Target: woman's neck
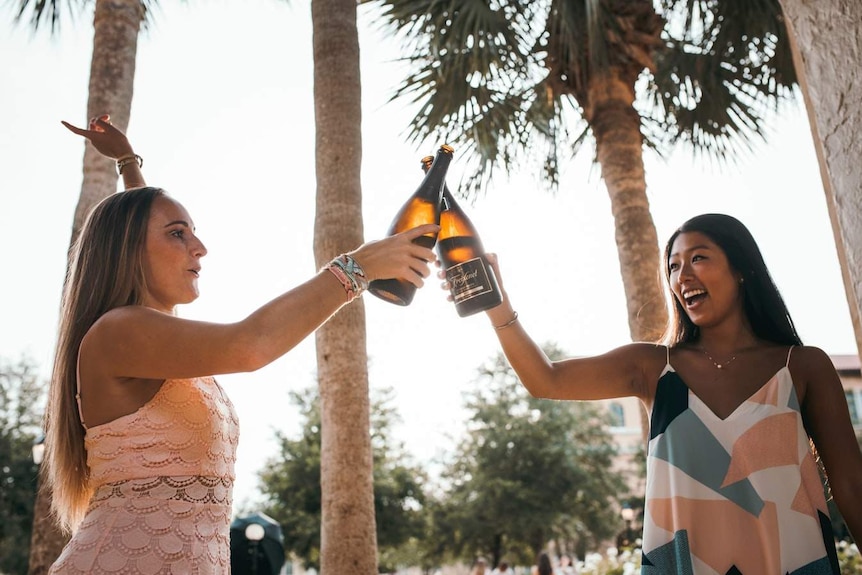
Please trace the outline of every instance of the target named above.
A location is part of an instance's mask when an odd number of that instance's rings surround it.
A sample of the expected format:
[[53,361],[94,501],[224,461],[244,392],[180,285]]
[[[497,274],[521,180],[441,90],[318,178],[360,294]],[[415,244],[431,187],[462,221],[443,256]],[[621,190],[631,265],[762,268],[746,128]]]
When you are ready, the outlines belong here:
[[732,354],[744,350],[760,346],[763,342],[757,337],[745,322],[735,322],[707,328],[701,328],[698,340],[693,344],[714,353],[723,354]]

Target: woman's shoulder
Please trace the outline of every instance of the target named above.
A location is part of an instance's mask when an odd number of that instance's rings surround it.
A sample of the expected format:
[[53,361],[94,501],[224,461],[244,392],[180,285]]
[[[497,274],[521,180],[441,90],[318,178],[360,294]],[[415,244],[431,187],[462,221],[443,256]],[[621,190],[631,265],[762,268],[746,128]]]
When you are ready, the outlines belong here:
[[[110,349],[116,350],[125,346],[136,345],[136,340],[141,339],[143,333],[150,331],[147,327],[154,321],[165,321],[161,318],[175,318],[162,312],[139,305],[129,305],[115,308],[104,313],[88,329],[81,341],[81,353],[85,354],[89,351],[100,353]],[[162,332],[171,326],[162,326]]]
[[788,352],[788,364],[791,369],[806,372],[815,373],[824,370],[834,371],[835,367],[829,355],[822,349],[816,346],[802,345],[794,345]]
[[622,353],[628,354],[642,361],[652,363],[658,362],[664,365],[668,360],[670,349],[667,345],[651,342],[633,342],[635,343],[626,344],[618,348]]
[[666,345],[650,342],[634,342],[618,347],[607,355],[616,360],[621,366],[627,366],[635,374],[641,388],[647,390],[646,396],[651,396],[654,391],[655,384],[670,362],[670,350]]
[[122,330],[139,323],[146,321],[150,318],[172,318],[176,317],[142,305],[127,305],[114,308],[104,313],[95,321],[88,331],[88,336],[92,333],[100,333],[114,334],[118,330]]

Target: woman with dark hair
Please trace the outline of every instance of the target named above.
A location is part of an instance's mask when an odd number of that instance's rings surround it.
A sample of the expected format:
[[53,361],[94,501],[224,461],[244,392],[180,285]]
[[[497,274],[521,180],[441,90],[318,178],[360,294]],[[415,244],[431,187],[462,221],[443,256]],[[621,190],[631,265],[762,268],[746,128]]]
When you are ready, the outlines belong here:
[[[664,251],[662,276],[671,302],[670,318],[662,344],[630,343],[597,356],[551,361],[527,334],[504,291],[504,302],[487,313],[508,360],[526,388],[535,397],[564,400],[593,400],[632,396],[640,398],[650,415],[642,574],[721,574],[766,575],[839,573],[820,469],[827,473],[832,494],[853,536],[862,537],[862,455],[856,440],[841,382],[828,355],[818,348],[802,345],[779,291],[771,279],[758,246],[746,227],[731,215],[705,214],[689,220],[672,234]],[[496,257],[489,256],[499,274]]]
[[51,569],[54,574],[152,573],[225,574],[230,572],[229,528],[238,424],[231,402],[212,376],[257,370],[286,353],[362,292],[373,279],[398,277],[421,287],[435,254],[411,241],[423,233],[435,232],[436,226],[425,226],[364,245],[334,259],[309,280],[268,302],[240,321],[223,324],[182,319],[176,315],[176,306],[196,300],[202,259],[207,252],[186,209],[161,188],[146,187],[140,169],[142,163],[123,134],[102,115],[84,129],[65,124],[70,130],[89,139],[102,154],[115,159],[127,190],[105,198],[90,213],[73,248],[65,291],[46,416],[46,478],[53,491],[53,509],[73,537]]
[[537,557],[536,561],[536,565],[533,570],[533,575],[554,575],[553,568],[549,554],[543,550]]

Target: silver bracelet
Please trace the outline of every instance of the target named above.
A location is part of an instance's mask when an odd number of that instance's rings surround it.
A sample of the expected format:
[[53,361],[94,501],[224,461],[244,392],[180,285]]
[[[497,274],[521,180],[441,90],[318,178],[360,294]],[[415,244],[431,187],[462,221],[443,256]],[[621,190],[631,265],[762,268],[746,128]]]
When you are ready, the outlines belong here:
[[518,312],[514,310],[512,319],[505,323],[501,325],[497,326],[493,326],[495,330],[501,330],[509,327],[513,325],[518,319]]

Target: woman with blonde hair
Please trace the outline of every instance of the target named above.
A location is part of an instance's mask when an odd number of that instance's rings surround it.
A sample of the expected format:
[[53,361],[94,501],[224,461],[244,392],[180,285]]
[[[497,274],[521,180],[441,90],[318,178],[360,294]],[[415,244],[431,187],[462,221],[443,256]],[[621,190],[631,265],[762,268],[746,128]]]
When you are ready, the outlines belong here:
[[360,295],[372,279],[401,278],[421,287],[434,253],[411,240],[437,229],[428,225],[364,245],[336,257],[309,280],[266,303],[242,320],[226,324],[178,318],[175,307],[196,300],[202,259],[208,253],[186,208],[160,188],[146,187],[140,169],[142,163],[125,136],[102,115],[83,129],[64,123],[70,130],[89,139],[102,154],[115,159],[127,189],[103,199],[90,213],[74,246],[64,296],[46,420],[46,471],[57,516],[74,535],[50,571],[55,574],[150,573],[228,574],[230,569],[229,528],[238,422],[230,400],[212,376],[260,369],[289,351],[341,308]]

